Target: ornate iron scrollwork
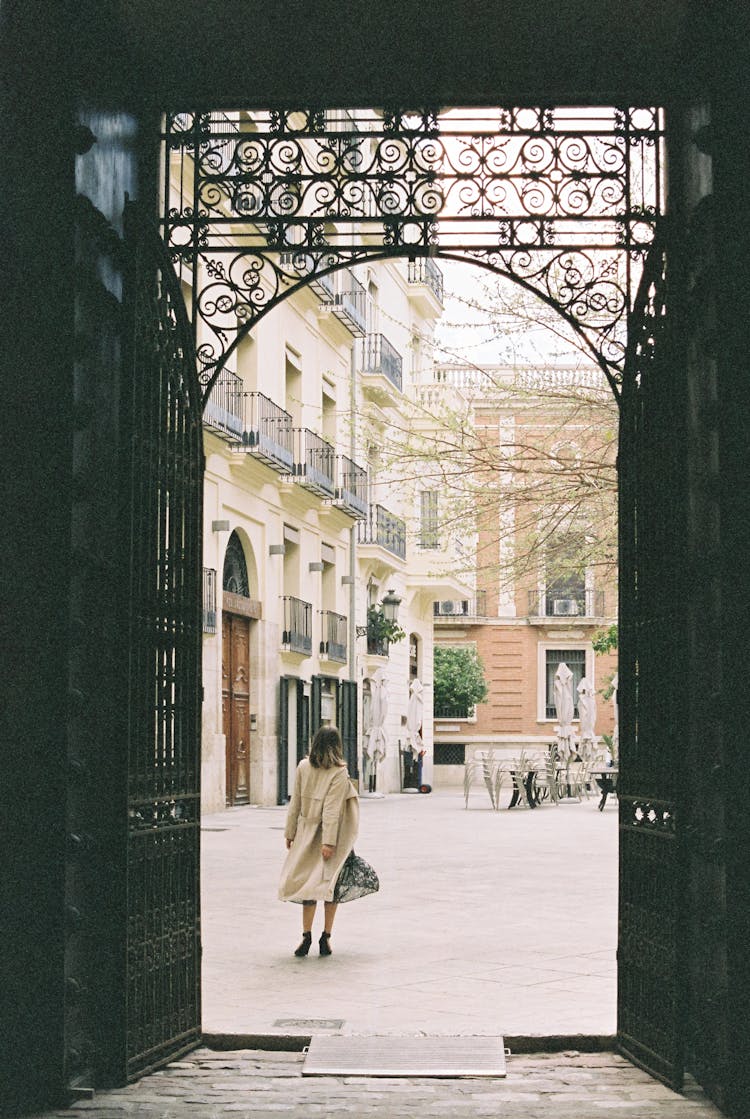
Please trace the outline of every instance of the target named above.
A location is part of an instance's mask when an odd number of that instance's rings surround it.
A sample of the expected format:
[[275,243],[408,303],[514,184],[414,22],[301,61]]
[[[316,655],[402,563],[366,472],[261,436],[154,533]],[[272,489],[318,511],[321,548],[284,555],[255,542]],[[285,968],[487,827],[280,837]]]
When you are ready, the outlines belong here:
[[644,256],[650,247],[661,208],[661,118],[655,108],[565,109],[540,107],[411,112],[401,109],[326,112],[314,109],[218,114],[181,113],[168,118],[164,137],[173,191],[165,206],[164,233],[175,263],[193,268],[195,318],[205,327],[199,353],[205,382],[215,377],[241,335],[290,292],[327,273],[368,258],[436,256],[472,261],[523,284],[561,312],[579,331],[616,389],[624,364],[626,327]]

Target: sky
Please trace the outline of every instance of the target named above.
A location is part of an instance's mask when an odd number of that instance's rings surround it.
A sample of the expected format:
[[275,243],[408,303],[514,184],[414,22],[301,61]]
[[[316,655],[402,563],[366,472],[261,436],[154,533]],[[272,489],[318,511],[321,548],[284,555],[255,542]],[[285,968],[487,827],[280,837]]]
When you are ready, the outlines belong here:
[[[445,311],[437,327],[436,359],[442,361],[470,362],[477,364],[580,364],[584,359],[570,339],[574,335],[560,317],[551,313],[536,297],[529,295],[513,282],[494,275],[477,266],[449,261],[438,261],[445,278]],[[554,330],[532,322],[537,315],[547,321]],[[512,313],[514,307],[518,308],[522,315]]]

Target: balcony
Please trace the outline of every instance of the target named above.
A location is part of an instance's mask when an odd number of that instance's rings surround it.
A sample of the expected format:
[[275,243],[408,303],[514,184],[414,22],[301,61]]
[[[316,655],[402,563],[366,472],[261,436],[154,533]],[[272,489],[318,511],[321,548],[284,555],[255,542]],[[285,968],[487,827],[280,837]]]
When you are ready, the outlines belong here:
[[329,273],[321,276],[315,276],[310,279],[309,286],[320,299],[323,304],[327,307],[334,303],[335,299],[335,293],[334,278],[333,274]]
[[474,709],[466,705],[436,707],[433,713],[434,720],[449,720],[453,721],[458,720],[465,720],[473,719],[475,715]]
[[242,436],[243,449],[258,458],[279,472],[285,474],[293,474],[295,464],[292,419],[291,415],[260,392],[244,393],[243,400],[244,421]]
[[282,596],[283,608],[283,621],[282,646],[285,650],[307,656],[312,654],[312,604],[291,596]]
[[528,619],[543,619],[547,621],[568,622],[572,619],[586,619],[603,617],[605,610],[605,595],[603,590],[587,590],[576,594],[567,592],[541,592],[537,590],[528,590]]
[[457,622],[465,622],[477,619],[483,619],[487,617],[486,599],[486,591],[479,591],[474,599],[433,601],[433,612],[434,622],[446,623]]
[[203,422],[205,426],[219,433],[233,442],[242,440],[244,423],[242,380],[237,374],[224,370],[211,389],[203,413]]
[[334,498],[336,493],[336,454],[333,446],[320,436],[306,428],[295,429],[295,438],[297,451],[294,469],[294,479],[301,486],[325,498]]
[[367,471],[347,456],[342,455],[338,457],[338,477],[339,483],[336,493],[335,503],[345,511],[357,518],[366,518],[368,514],[368,480]]
[[408,279],[410,287],[409,296],[416,305],[419,312],[427,317],[434,316],[443,309],[444,299],[444,280],[442,271],[430,257],[408,261]]
[[358,541],[360,545],[377,545],[404,561],[406,552],[406,526],[404,521],[389,512],[380,505],[370,506],[369,515],[366,520],[360,522],[358,526]]
[[348,269],[343,269],[340,274],[340,285],[330,309],[354,337],[363,337],[366,332],[367,310],[367,291]]
[[402,390],[403,376],[403,361],[401,355],[383,334],[368,334],[362,343],[362,359],[361,366],[362,386],[366,395],[377,403],[392,405],[396,403]]
[[321,611],[322,633],[322,639],[320,643],[320,656],[330,660],[346,664],[347,656],[347,617],[331,611]]

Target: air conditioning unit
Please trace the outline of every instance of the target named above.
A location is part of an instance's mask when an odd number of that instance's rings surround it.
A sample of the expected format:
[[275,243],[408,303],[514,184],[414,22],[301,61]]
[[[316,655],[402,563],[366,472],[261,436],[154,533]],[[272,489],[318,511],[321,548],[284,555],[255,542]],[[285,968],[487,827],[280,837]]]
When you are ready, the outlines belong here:
[[578,615],[579,611],[578,605],[578,601],[574,599],[555,599],[553,602],[553,614],[557,616],[571,616]]
[[441,615],[452,615],[457,612],[456,607],[458,604],[453,601],[442,601],[440,604],[440,609],[439,611]]

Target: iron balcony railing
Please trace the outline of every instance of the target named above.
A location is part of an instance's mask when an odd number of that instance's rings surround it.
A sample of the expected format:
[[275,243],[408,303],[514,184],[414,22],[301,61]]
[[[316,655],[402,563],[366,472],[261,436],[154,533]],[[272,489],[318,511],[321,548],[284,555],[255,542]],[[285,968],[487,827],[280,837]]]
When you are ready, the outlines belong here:
[[243,410],[244,418],[242,440],[245,449],[281,473],[293,474],[295,465],[293,420],[291,415],[263,394],[258,392],[250,392],[243,395]]
[[295,478],[300,485],[324,497],[333,498],[336,492],[336,455],[334,447],[320,436],[306,428],[295,429],[296,451],[294,473]]
[[329,306],[333,304],[335,300],[335,293],[334,278],[333,274],[329,273],[324,275],[310,277],[309,285],[325,305]]
[[204,633],[216,633],[216,569],[203,567],[202,619],[202,628]]
[[321,611],[322,637],[320,644],[320,655],[345,664],[347,658],[347,617],[331,611]]
[[359,518],[366,518],[368,513],[368,480],[367,471],[347,456],[341,454],[338,458],[338,479],[339,483],[336,493],[336,501],[343,509]]
[[603,590],[588,590],[577,593],[529,590],[528,595],[528,616],[552,618],[561,617],[603,617],[605,609],[605,595]]
[[244,424],[244,395],[242,391],[242,380],[236,373],[224,371],[211,389],[203,413],[203,421],[205,425],[226,435],[232,441],[242,439]]
[[283,606],[283,621],[282,646],[288,650],[306,655],[312,655],[312,604],[291,596],[282,596]]
[[366,520],[360,522],[358,526],[358,540],[360,544],[374,544],[378,545],[401,559],[405,559],[406,551],[406,525],[404,520],[392,514],[380,505],[370,506],[369,515]]
[[382,656],[387,657],[389,654],[390,642],[385,638],[375,638],[368,635],[367,640],[367,654],[373,656]]
[[383,334],[368,334],[363,342],[363,355],[362,370],[363,374],[382,374],[400,391],[402,390],[403,370],[403,358]]
[[435,618],[446,619],[487,618],[486,591],[478,591],[475,599],[461,600],[446,600],[433,602],[433,613]]
[[366,334],[367,310],[367,293],[365,288],[348,269],[343,269],[340,274],[340,284],[339,289],[336,293],[332,307],[333,312],[354,336],[361,337]]
[[443,305],[444,299],[444,280],[442,271],[430,257],[410,261],[408,267],[408,279],[411,284],[424,284],[430,288],[438,301]]
[[452,706],[446,706],[436,707],[433,713],[434,719],[442,719],[465,720],[472,718],[474,713],[473,709],[466,705],[454,705]]

